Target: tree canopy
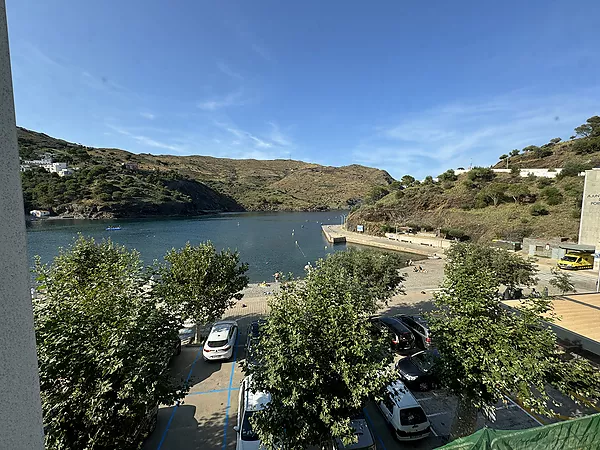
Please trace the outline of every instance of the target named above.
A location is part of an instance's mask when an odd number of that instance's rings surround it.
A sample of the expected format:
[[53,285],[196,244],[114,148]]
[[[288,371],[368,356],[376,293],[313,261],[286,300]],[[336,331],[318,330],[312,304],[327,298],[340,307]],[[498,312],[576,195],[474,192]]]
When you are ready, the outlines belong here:
[[262,444],[269,448],[303,449],[310,445],[318,445],[329,441],[333,437],[339,437],[350,443],[354,433],[350,426],[350,417],[364,406],[369,397],[380,393],[383,386],[393,378],[393,371],[387,368],[391,360],[388,341],[373,336],[367,318],[376,312],[379,302],[388,298],[395,290],[395,284],[401,280],[396,263],[390,256],[373,252],[352,251],[336,253],[325,260],[320,260],[304,281],[291,283],[270,302],[270,314],[259,344],[262,364],[253,371],[254,389],[270,392],[272,400],[266,409],[254,414],[252,421]]
[[234,304],[234,299],[238,300],[242,298],[241,290],[248,285],[248,278],[244,275],[248,268],[248,264],[239,262],[239,253],[226,250],[218,252],[210,241],[196,246],[192,246],[189,242],[180,250],[171,249],[164,257],[167,264],[160,267],[158,271],[160,282],[156,289],[159,295],[168,303],[181,313],[184,318],[192,319],[199,323],[205,324],[220,319],[226,309]]
[[[499,279],[505,277],[496,273],[496,268],[515,266],[515,262],[509,252],[501,251],[495,255],[493,264],[477,264],[473,258],[479,251],[466,249],[463,243],[459,253],[454,251],[445,268],[445,280],[441,291],[434,296],[435,308],[428,318],[441,358],[436,367],[443,385],[458,398],[459,404],[451,432],[454,438],[473,433],[475,428],[477,412],[481,411],[489,417],[494,417],[495,405],[510,395],[516,396],[525,406],[538,413],[553,414],[553,405],[545,389],[549,383],[577,402],[593,402],[600,398],[600,373],[582,360],[565,360],[555,345],[556,337],[544,321],[552,320],[551,305],[548,298],[526,298],[510,310],[502,305],[496,294]],[[520,269],[522,279],[533,279],[534,272],[532,267],[524,265]]]
[[184,386],[174,384],[166,369],[178,339],[179,322],[168,310],[159,306],[158,299],[143,288],[148,281],[137,253],[107,241],[99,243],[80,237],[73,245],[59,254],[51,265],[42,265],[38,259],[35,268],[39,293],[33,300],[42,402],[46,432],[46,447],[52,449],[78,448],[111,449],[138,448],[143,435],[135,432],[158,404],[170,404],[184,396]]

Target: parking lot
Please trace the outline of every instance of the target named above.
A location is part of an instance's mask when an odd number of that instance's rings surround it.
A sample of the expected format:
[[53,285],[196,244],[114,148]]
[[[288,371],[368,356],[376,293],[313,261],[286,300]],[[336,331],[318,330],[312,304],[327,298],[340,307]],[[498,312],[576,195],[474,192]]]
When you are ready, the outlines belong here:
[[[183,346],[181,355],[174,358],[171,364],[173,376],[189,382],[190,391],[181,404],[177,406],[160,407],[157,428],[144,444],[144,450],[164,450],[187,449],[217,450],[235,449],[236,433],[232,427],[236,424],[239,386],[244,376],[240,366],[245,357],[246,330],[250,323],[260,317],[251,305],[241,314],[240,308],[232,312],[236,314],[228,316],[239,321],[239,333],[233,359],[226,362],[207,362],[202,360],[201,347]],[[433,432],[431,436],[421,441],[399,444],[394,438],[375,404],[371,403],[364,409],[375,435],[378,449],[390,450],[403,448],[432,449],[443,445],[447,440],[457,400],[441,391],[414,392],[414,394],[431,422]],[[540,422],[513,403],[497,405],[496,422],[492,423],[480,417],[478,425],[501,429],[521,429],[539,426]]]

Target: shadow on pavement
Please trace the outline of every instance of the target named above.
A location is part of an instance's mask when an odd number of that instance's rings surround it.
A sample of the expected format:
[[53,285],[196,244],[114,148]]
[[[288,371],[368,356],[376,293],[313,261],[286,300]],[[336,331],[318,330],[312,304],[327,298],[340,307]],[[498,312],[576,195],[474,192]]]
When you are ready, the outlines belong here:
[[[165,430],[173,412],[174,407],[166,407],[159,410],[158,422],[156,430],[144,443],[142,450],[156,450],[164,437],[160,450],[191,449],[199,449],[216,450],[222,448],[224,432],[224,418],[222,414],[214,414],[208,417],[201,418],[199,422],[196,418],[196,406],[190,405],[179,405],[165,436]],[[232,433],[228,433],[228,448],[235,448],[234,437],[235,433],[231,429]]]
[[430,299],[414,303],[402,303],[389,306],[382,309],[380,313],[382,315],[388,315],[404,314],[415,315],[420,314],[424,312],[429,312],[433,310],[434,306],[433,301]]

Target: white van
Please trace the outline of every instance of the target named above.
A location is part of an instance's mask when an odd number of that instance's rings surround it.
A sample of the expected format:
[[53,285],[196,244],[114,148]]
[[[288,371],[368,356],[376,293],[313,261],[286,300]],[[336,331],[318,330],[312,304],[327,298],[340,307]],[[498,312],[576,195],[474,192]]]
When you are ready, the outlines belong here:
[[402,382],[398,380],[387,386],[383,399],[377,404],[386,421],[393,427],[397,440],[417,440],[425,438],[429,436],[431,430],[429,421],[425,413],[420,405]]

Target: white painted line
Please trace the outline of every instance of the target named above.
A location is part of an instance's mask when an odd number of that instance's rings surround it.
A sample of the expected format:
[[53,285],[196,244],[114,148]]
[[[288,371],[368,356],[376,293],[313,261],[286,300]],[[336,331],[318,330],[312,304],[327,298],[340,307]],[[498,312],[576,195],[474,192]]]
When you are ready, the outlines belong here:
[[496,407],[495,409],[496,411],[501,410],[507,409],[509,408],[513,408],[517,405],[512,404],[511,405],[507,405],[499,407]]
[[431,431],[435,437],[439,436],[438,434],[433,427],[433,425],[432,427],[430,423],[430,429]]
[[541,426],[545,425],[542,423],[531,414],[516,403],[509,397],[507,396],[504,397],[513,405],[517,407],[533,420],[538,424]]
[[439,412],[431,414],[427,414],[427,416],[428,418],[435,417],[442,415],[446,415],[450,413],[445,411],[443,412]]
[[425,397],[423,398],[417,398],[417,401],[427,401],[435,398],[433,397]]

